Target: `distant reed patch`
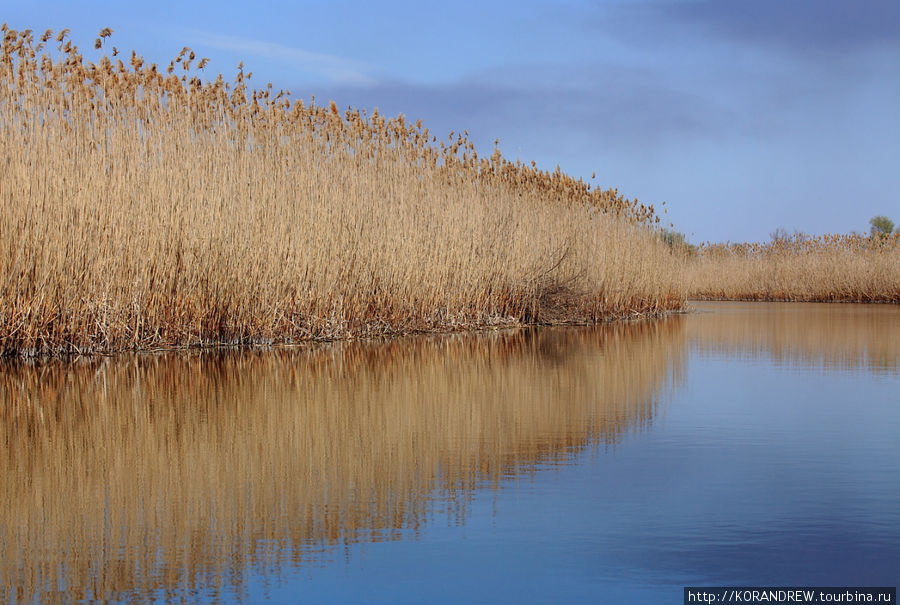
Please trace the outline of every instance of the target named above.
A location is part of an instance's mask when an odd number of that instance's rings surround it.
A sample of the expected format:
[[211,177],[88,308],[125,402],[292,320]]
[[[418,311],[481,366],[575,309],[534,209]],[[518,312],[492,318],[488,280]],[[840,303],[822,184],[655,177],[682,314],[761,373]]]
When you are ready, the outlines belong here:
[[775,240],[766,244],[708,244],[700,246],[694,258],[689,260],[685,274],[690,295],[695,298],[712,299],[824,302],[900,303],[900,233],[883,235],[829,235],[813,237],[800,234]]

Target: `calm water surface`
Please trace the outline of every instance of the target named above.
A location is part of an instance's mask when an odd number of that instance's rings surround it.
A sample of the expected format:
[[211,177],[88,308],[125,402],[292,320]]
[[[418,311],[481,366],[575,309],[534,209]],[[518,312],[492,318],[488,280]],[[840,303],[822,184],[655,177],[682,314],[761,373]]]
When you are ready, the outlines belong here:
[[697,312],[656,322],[413,339],[271,352],[138,356],[82,362],[0,366],[0,602],[63,600],[247,602],[545,602],[564,601],[681,603],[683,585],[898,585],[900,571],[900,306],[719,303],[696,305]]

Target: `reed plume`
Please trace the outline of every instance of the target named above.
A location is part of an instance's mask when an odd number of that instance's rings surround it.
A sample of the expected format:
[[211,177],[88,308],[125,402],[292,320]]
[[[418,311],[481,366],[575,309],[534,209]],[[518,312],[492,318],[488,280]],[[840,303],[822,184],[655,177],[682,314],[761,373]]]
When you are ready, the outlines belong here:
[[[64,30],[56,34],[57,51],[37,49],[30,33],[3,27],[0,67],[0,355],[30,356],[224,344],[279,343],[529,323],[593,322],[680,309],[685,299],[672,256],[653,234],[657,220],[653,207],[566,175],[494,155],[481,156],[465,133],[439,141],[419,122],[296,99],[269,86],[252,90],[242,63],[233,81],[197,75],[208,63],[186,46],[165,69],[133,52],[127,64],[114,52],[89,62]],[[97,38],[101,47],[113,31],[104,29]]]

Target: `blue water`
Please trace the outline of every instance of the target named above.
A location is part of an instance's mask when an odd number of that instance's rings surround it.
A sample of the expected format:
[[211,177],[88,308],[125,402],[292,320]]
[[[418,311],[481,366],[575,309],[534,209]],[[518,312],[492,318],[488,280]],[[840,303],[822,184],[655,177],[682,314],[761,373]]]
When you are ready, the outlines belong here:
[[[789,586],[897,586],[900,571],[900,342],[886,343],[895,363],[848,368],[825,364],[815,353],[809,366],[764,352],[749,359],[745,350],[706,350],[702,341],[691,349],[683,382],[668,391],[650,429],[630,432],[614,447],[602,445],[572,455],[567,463],[549,465],[528,478],[505,481],[498,491],[482,489],[471,504],[463,524],[436,515],[422,532],[394,542],[354,545],[335,553],[329,564],[267,582],[256,576],[247,586],[248,599],[292,603],[300,596],[311,601],[422,602],[680,602],[683,586],[756,585]],[[783,311],[789,305],[706,304],[685,321],[702,322],[724,310],[737,316]],[[802,320],[813,329],[835,318],[825,305],[804,305],[800,312],[824,315]],[[895,309],[866,307],[868,313],[884,312],[884,322],[900,321]]]
[[[140,545],[166,532],[140,511],[188,506],[194,513],[171,517],[198,536],[194,541],[158,540],[155,567],[125,566],[120,574],[154,574],[152,581],[113,578],[90,536],[72,537],[72,527],[27,530],[39,544],[80,544],[69,554],[26,552],[12,564],[0,563],[6,594],[37,602],[50,594],[28,583],[37,568],[91,563],[115,600],[228,602],[519,603],[575,602],[678,603],[684,586],[897,586],[900,575],[900,308],[885,306],[710,303],[654,327],[538,330],[482,346],[477,337],[415,344],[420,349],[383,359],[367,349],[358,364],[348,352],[257,367],[269,352],[222,371],[220,361],[192,363],[194,375],[214,375],[213,386],[190,397],[212,397],[218,403],[185,423],[174,410],[125,444],[171,441],[169,462],[188,461],[158,490],[151,475],[132,484],[127,473],[99,481],[98,488],[125,493],[121,501],[140,510],[117,521],[117,509],[107,503],[99,526],[119,525],[140,544],[120,549],[124,563],[147,554]],[[319,404],[313,397],[297,411],[347,443],[335,451],[352,451],[360,439],[373,441],[373,457],[386,450],[396,466],[329,472],[330,457],[320,457],[313,470],[333,483],[349,472],[364,512],[350,514],[343,486],[329,484],[316,497],[296,493],[323,487],[294,469],[319,433],[303,433],[304,424],[267,425],[240,406],[252,392],[254,415],[289,382],[288,403],[310,392],[339,393]],[[227,476],[204,492],[178,487],[201,482],[208,471],[191,472],[237,451],[245,437],[267,463],[235,484]],[[423,475],[411,490],[400,494],[380,489],[374,498],[391,500],[396,522],[365,522],[384,501],[367,500],[366,473],[378,475],[374,485],[407,485],[397,473]],[[59,462],[60,478],[81,472],[70,456],[104,468],[116,460],[77,437]],[[446,429],[457,436],[437,456],[453,487],[404,452],[407,439],[423,457]],[[176,394],[183,391],[176,368],[161,379],[151,370],[112,375],[133,393],[158,380]],[[9,462],[3,484],[30,499],[40,483],[32,466]],[[391,395],[410,399],[380,430],[355,432],[354,421],[374,423]],[[186,407],[184,402],[154,386],[154,406]],[[316,421],[317,408],[338,405],[350,411]],[[107,427],[105,415],[77,417],[79,425]],[[105,368],[91,368],[83,389],[94,389]],[[204,540],[223,555],[213,560],[192,544]],[[463,422],[442,419],[442,410],[458,404]],[[182,425],[208,422],[215,430],[194,435]],[[390,429],[417,414],[430,419],[397,431]],[[8,519],[0,529],[0,542],[20,530]],[[248,505],[216,508],[215,501],[247,500]],[[69,519],[50,502],[45,517]],[[143,463],[124,449],[116,454],[135,466]],[[265,376],[247,387],[244,370]],[[287,443],[283,461],[270,443]],[[89,527],[94,511],[89,506],[80,518]],[[125,407],[141,410],[144,393]],[[260,485],[234,495],[255,477]],[[458,454],[463,471],[448,470]],[[467,413],[478,430],[465,431]],[[88,600],[99,589],[80,587]],[[288,379],[287,367],[305,369]],[[532,426],[544,416],[552,426]],[[87,429],[66,427],[63,436]],[[269,494],[250,503],[256,492]]]
[[301,596],[313,602],[649,602],[680,603],[683,586],[758,585],[787,586],[896,586],[900,575],[900,384],[897,375],[875,377],[865,372],[835,372],[781,368],[764,359],[750,364],[721,356],[711,359],[690,357],[686,385],[668,396],[663,417],[647,431],[629,435],[613,449],[599,448],[573,456],[569,464],[539,470],[533,477],[504,483],[498,492],[483,490],[472,503],[464,525],[436,517],[420,535],[393,542],[355,545],[335,554],[330,564],[268,582],[253,577],[246,590],[248,599],[289,603]]

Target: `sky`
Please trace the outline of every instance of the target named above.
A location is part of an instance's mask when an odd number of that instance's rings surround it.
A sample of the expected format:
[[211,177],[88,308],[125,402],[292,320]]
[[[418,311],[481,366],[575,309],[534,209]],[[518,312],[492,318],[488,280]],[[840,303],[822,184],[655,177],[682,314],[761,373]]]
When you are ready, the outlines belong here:
[[664,220],[693,241],[766,241],[777,228],[814,234],[867,232],[869,218],[883,214],[900,224],[900,3],[896,0],[666,0],[382,2],[234,2],[56,2],[13,2],[0,9],[0,20],[17,29],[71,28],[73,38],[91,59],[94,38],[103,26],[115,30],[110,44],[165,66],[185,45],[212,61],[205,71],[233,77],[239,60],[254,74],[250,84],[290,90],[294,97],[369,109],[420,120],[439,137],[467,129],[480,152],[490,153],[496,138],[504,155],[552,170],[558,165],[567,173],[662,208],[666,202]]

